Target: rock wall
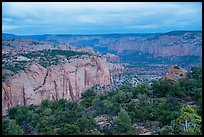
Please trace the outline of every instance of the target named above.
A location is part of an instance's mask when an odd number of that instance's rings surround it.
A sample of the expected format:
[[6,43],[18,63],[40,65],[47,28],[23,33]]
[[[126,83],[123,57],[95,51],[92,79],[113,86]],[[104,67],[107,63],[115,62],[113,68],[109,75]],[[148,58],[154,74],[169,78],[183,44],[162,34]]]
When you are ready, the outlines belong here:
[[182,39],[182,37],[176,36],[162,36],[157,39],[151,39],[149,40],[147,39],[139,41],[121,40],[119,40],[115,42],[109,44],[109,50],[112,51],[116,51],[119,53],[125,50],[129,50],[130,51],[132,50],[141,51],[145,53],[149,53],[154,55],[156,57],[160,56],[164,57],[169,56],[198,56],[202,57],[202,45],[199,44],[194,40],[187,42]]
[[32,63],[32,64],[28,69],[21,72],[9,78],[4,82],[2,82],[2,112],[4,116],[8,108],[13,106],[20,105],[28,105],[33,104],[37,105],[41,103],[41,101],[45,99],[50,100],[57,100],[63,98],[73,101],[77,100],[81,97],[81,93],[85,91],[93,86],[97,84],[102,85],[107,85],[112,84],[112,78],[110,74],[108,64],[104,58],[99,58],[95,56],[91,56],[90,58],[82,59],[74,59],[64,64],[61,64],[47,68],[45,68],[36,63]]

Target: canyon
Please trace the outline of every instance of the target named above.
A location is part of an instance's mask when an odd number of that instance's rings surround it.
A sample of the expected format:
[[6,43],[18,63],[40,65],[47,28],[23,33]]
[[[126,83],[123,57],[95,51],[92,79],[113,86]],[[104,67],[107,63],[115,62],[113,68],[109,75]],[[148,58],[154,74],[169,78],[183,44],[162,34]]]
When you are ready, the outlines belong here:
[[[200,64],[202,60],[202,31],[174,31],[166,33],[134,34],[114,34],[92,35],[23,35],[25,36],[2,33],[2,39],[3,61],[2,70],[3,74],[2,81],[2,112],[4,116],[7,112],[8,108],[18,105],[31,105],[29,104],[39,105],[42,100],[58,100],[62,98],[73,101],[80,99],[82,93],[96,85],[104,86],[113,85],[114,83],[114,77],[118,74],[122,74],[129,79],[129,72],[138,77],[139,72],[146,72],[140,76],[143,76],[151,71],[159,77],[163,77],[163,71],[166,72],[167,68],[175,64],[178,64],[187,68]],[[68,57],[68,54],[75,54],[71,57]],[[66,51],[73,51],[73,53],[66,53]],[[152,76],[147,76],[151,79],[152,79]],[[131,79],[126,81],[133,81]]]
[[70,35],[66,34],[62,35],[53,35],[49,34],[45,35],[22,35],[3,34],[2,37],[5,38],[28,38],[45,42],[52,42],[52,43],[69,45],[78,46],[89,46],[93,47],[95,51],[99,51],[103,53],[108,51],[120,53],[124,51],[140,51],[144,53],[148,53],[154,55],[154,57],[158,57],[181,56],[197,56],[202,58],[202,31],[172,31],[165,33],[158,33],[124,34],[112,34],[90,35]]

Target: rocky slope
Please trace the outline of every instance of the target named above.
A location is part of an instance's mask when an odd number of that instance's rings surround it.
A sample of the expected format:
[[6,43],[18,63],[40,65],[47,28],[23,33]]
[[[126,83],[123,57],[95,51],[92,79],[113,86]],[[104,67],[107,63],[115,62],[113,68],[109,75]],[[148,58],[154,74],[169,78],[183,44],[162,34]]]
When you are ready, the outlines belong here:
[[63,64],[56,65],[45,68],[37,63],[33,62],[30,67],[10,77],[4,81],[2,81],[2,112],[5,116],[7,109],[13,106],[20,105],[28,105],[33,104],[38,105],[41,101],[45,99],[52,100],[57,100],[63,98],[74,101],[80,98],[82,92],[97,84],[102,85],[107,85],[112,84],[112,78],[110,74],[108,65],[105,58],[100,58],[95,56],[91,56],[86,58],[79,58],[70,60]]

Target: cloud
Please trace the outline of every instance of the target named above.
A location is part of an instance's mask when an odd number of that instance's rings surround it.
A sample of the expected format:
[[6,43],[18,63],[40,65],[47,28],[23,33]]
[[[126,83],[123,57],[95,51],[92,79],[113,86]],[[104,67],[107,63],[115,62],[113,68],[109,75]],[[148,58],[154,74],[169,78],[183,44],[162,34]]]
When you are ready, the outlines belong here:
[[136,25],[134,26],[127,26],[127,28],[141,29],[152,29],[159,28],[159,25]]
[[13,22],[13,19],[11,18],[4,18],[2,19],[4,23],[9,23]]
[[[16,33],[20,32],[25,33],[29,30],[29,32],[38,33],[48,32],[51,33],[59,33],[58,31],[70,32],[78,29],[78,33],[83,30],[86,31],[82,33],[91,33],[95,30],[98,30],[98,33],[103,33],[103,29],[98,29],[98,27],[103,28],[107,28],[107,31],[112,29],[111,33],[115,28],[115,32],[125,32],[134,29],[134,31],[141,31],[141,29],[145,29],[151,31],[163,30],[163,28],[170,28],[174,30],[181,28],[179,25],[182,25],[182,29],[187,29],[191,27],[193,28],[201,29],[202,17],[202,3],[185,2],[181,3],[175,2],[127,2],[83,2],[48,2],[7,2],[3,2],[2,6],[2,16],[3,14],[2,22],[5,30]],[[194,23],[194,27],[190,25]],[[42,30],[35,29],[37,28],[42,29]],[[27,26],[26,28],[23,26]]]
[[16,28],[18,28],[18,26],[6,25],[2,25],[2,30],[5,31],[12,30]]

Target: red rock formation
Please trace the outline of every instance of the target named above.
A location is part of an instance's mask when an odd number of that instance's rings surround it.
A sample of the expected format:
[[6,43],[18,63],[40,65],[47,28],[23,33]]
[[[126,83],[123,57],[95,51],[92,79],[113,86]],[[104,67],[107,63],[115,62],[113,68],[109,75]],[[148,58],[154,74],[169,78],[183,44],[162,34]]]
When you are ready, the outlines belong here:
[[85,59],[73,59],[68,63],[63,64],[49,67],[45,68],[34,62],[28,69],[17,74],[9,78],[4,82],[2,82],[2,111],[5,115],[7,109],[18,104],[21,105],[28,105],[33,104],[37,105],[41,103],[41,101],[45,99],[52,100],[57,100],[63,98],[74,101],[81,97],[81,93],[85,91],[93,86],[97,84],[102,85],[102,86],[112,84],[112,79],[110,75],[109,69],[105,59],[96,57],[97,56],[93,56]]
[[178,66],[170,66],[166,75],[166,78],[172,80],[173,82],[177,82],[177,81],[186,77],[187,77],[187,73],[188,74],[186,70]]

